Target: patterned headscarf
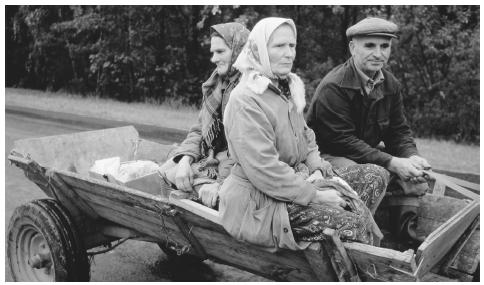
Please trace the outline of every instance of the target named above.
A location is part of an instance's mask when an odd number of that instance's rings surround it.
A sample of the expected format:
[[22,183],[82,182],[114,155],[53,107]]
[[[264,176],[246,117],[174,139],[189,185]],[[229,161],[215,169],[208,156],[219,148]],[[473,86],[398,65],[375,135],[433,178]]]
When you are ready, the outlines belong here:
[[201,113],[202,136],[201,151],[203,156],[208,155],[208,150],[211,149],[216,153],[226,148],[226,142],[223,129],[222,116],[229,97],[230,93],[240,80],[240,72],[231,66],[237,58],[247,40],[250,31],[241,24],[234,22],[229,23],[219,24],[211,27],[211,33],[221,37],[232,51],[232,56],[228,74],[224,76],[220,76],[215,69],[208,80],[202,84],[203,103]]
[[214,25],[210,27],[212,37],[214,33],[223,39],[227,45],[232,51],[231,61],[228,75],[232,74],[235,70],[232,66],[235,61],[242,50],[247,40],[250,31],[241,24],[234,22],[230,22],[232,23],[227,23]]
[[[297,38],[297,31],[293,20],[285,18],[269,17],[261,20],[255,25],[250,34],[246,45],[233,65],[237,69],[243,74],[243,80],[245,80],[248,87],[255,93],[260,94],[266,90],[271,83],[271,79],[278,79],[273,73],[271,67],[267,46],[271,35],[278,27],[284,24],[288,24],[293,30]],[[291,72],[287,76],[289,88],[298,112],[302,112],[305,105],[305,97],[304,84],[300,78],[295,74]]]

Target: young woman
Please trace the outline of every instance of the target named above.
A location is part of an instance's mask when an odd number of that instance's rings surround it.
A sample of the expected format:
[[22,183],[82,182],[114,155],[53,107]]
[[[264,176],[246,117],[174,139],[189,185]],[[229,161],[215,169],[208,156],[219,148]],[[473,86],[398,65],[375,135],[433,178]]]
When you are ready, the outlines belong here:
[[166,162],[160,169],[161,174],[179,189],[186,191],[196,191],[204,204],[212,208],[216,203],[221,181],[227,176],[233,163],[228,157],[223,122],[223,114],[231,92],[240,80],[240,72],[231,66],[242,49],[250,33],[243,25],[233,22],[215,25],[211,27],[211,46],[210,50],[212,54],[211,62],[215,64],[216,68],[207,81],[202,84],[203,104],[199,116],[198,123],[191,128],[187,137],[174,152],[173,157]]
[[312,241],[324,239],[322,233],[325,228],[338,229],[342,238],[371,244],[381,237],[381,233],[373,220],[369,207],[374,211],[383,197],[388,180],[388,173],[381,167],[374,165],[362,165],[337,172],[359,193],[354,192],[344,181],[324,178],[332,175],[330,164],[321,159],[313,132],[305,123],[303,113],[305,102],[304,85],[301,79],[291,71],[296,54],[296,28],[292,20],[281,18],[264,18],[255,25],[243,50],[233,65],[242,72],[242,79],[233,92],[225,110],[224,123],[229,153],[235,164],[220,190],[220,209],[223,227],[237,239],[269,248],[303,249]]

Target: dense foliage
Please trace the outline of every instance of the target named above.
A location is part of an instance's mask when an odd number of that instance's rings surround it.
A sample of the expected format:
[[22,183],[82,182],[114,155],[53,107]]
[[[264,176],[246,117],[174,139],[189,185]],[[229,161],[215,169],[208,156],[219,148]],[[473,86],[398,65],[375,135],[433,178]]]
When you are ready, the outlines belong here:
[[322,76],[349,57],[345,29],[366,16],[378,16],[390,19],[401,27],[401,38],[394,43],[389,66],[404,86],[407,116],[418,136],[434,136],[474,142],[479,142],[479,6],[6,6],[6,85],[31,88],[66,91],[114,98],[124,101],[144,101],[161,102],[174,99],[189,104],[200,104],[200,85],[208,76],[213,68],[209,60],[209,25],[227,21],[238,21],[250,28],[260,19],[267,16],[292,17],[298,28],[298,43],[295,70],[306,82],[308,101]]

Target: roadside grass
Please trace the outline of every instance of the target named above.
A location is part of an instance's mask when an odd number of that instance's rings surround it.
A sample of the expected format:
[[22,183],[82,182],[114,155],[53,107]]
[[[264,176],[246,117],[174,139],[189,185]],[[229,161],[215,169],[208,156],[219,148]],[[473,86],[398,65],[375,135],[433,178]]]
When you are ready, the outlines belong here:
[[182,106],[176,102],[172,102],[161,105],[145,103],[128,103],[92,96],[85,97],[78,95],[60,92],[47,92],[34,90],[11,88],[5,88],[5,105],[10,105],[52,111],[70,113],[98,118],[131,122],[187,130],[196,122],[199,110],[193,107]]
[[[34,90],[10,88],[5,88],[5,104],[45,110],[78,114],[103,119],[108,119],[188,130],[197,120],[199,110],[193,107],[182,106],[176,102],[166,103],[161,105],[145,103],[124,103],[109,99],[105,99],[92,96],[88,97],[59,92],[46,92]],[[417,138],[416,141],[421,155],[426,158],[435,169],[480,174],[480,149],[479,145],[458,144],[454,142],[424,138]]]

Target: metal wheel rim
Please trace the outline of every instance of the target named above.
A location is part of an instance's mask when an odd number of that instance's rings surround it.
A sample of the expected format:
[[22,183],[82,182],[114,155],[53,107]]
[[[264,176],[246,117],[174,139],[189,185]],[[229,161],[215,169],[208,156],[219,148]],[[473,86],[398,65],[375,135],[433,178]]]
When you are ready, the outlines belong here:
[[[16,245],[17,245],[14,251],[16,262],[14,262],[13,266],[18,268],[11,268],[14,272],[16,271],[18,275],[22,280],[29,281],[38,281],[42,282],[55,281],[55,273],[53,259],[47,242],[41,233],[34,227],[29,225],[30,226],[23,226],[19,231],[17,238]],[[35,255],[39,255],[43,256],[43,261],[48,260],[46,266],[38,269],[33,267],[31,263]]]

